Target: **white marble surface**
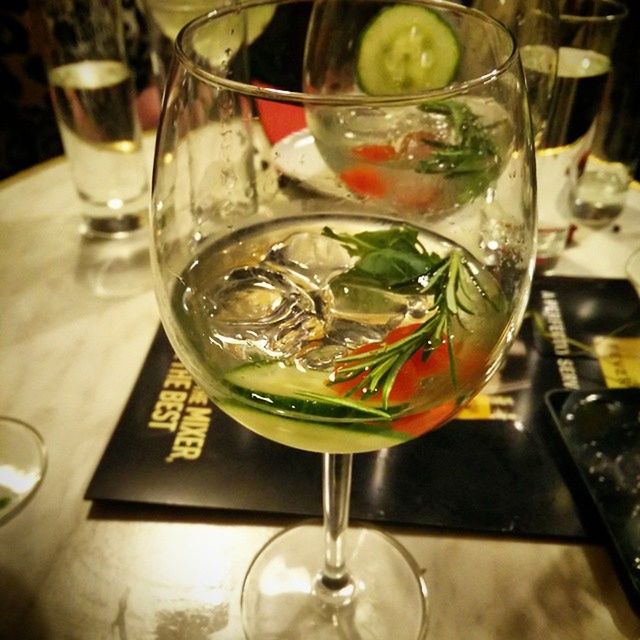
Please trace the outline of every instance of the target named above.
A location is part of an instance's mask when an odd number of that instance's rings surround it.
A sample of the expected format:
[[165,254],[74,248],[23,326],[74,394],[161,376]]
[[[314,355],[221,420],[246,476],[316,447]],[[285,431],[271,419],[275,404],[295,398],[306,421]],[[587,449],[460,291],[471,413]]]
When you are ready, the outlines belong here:
[[[50,459],[47,475],[38,493],[24,511],[0,529],[0,639],[23,640],[172,640],[240,640],[239,593],[243,575],[256,551],[286,520],[255,523],[212,512],[122,508],[116,511],[95,509],[81,498],[135,381],[159,320],[151,291],[124,298],[102,299],[95,296],[81,276],[85,257],[77,232],[79,210],[64,161],[56,160],[0,184],[0,413],[16,416],[38,427],[46,440]],[[431,592],[430,640],[562,639],[571,640],[608,640],[640,638],[640,623],[625,601],[606,553],[596,546],[433,534],[423,531],[398,530],[397,535],[426,570]],[[568,249],[556,271],[572,275],[594,274],[622,278],[625,259],[640,243],[640,192],[634,191],[620,223],[621,232],[578,233],[576,246]]]

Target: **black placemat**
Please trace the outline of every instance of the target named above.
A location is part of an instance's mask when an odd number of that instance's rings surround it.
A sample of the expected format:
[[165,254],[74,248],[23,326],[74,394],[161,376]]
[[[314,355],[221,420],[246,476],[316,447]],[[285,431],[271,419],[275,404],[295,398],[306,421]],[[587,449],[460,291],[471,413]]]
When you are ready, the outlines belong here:
[[[550,420],[543,395],[551,389],[575,386],[585,389],[608,386],[599,361],[575,343],[590,347],[595,336],[618,333],[627,338],[636,330],[640,314],[637,296],[627,281],[548,277],[535,282],[529,306],[532,317],[526,320],[507,361],[489,389],[476,404],[476,410],[434,432],[391,449],[355,456],[351,514],[356,519],[492,534],[581,539],[592,537],[588,518],[578,517],[571,495],[558,468],[549,436]],[[319,515],[321,502],[321,456],[288,448],[255,435],[205,401],[176,358],[163,332],[159,330],[120,420],[85,495],[90,499],[188,506],[260,513]],[[182,398],[182,407],[170,404],[178,396]],[[180,390],[185,396],[169,395]]]

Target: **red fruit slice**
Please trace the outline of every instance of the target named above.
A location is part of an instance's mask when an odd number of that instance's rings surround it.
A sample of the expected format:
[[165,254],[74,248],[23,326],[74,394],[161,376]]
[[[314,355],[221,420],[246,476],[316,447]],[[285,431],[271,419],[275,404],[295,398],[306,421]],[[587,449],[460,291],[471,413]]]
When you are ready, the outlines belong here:
[[396,157],[396,152],[393,146],[389,145],[362,145],[352,149],[350,154],[359,159],[374,162],[386,162]]
[[340,178],[347,186],[350,190],[359,195],[367,197],[380,198],[384,198],[388,191],[387,184],[378,171],[373,167],[365,165],[356,165],[343,170],[340,174]]
[[434,429],[441,425],[455,415],[459,408],[454,401],[448,401],[434,408],[412,415],[393,420],[392,425],[392,430],[402,432],[415,437]]

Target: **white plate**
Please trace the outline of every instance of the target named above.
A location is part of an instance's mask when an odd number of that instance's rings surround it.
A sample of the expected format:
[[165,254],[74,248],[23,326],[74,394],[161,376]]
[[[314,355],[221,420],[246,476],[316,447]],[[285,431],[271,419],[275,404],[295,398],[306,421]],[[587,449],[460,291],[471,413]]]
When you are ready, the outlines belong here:
[[350,192],[341,184],[333,171],[326,165],[315,144],[315,140],[307,129],[302,129],[283,138],[273,146],[273,162],[277,169],[285,176],[299,183],[306,188],[322,195],[341,197],[349,196]]

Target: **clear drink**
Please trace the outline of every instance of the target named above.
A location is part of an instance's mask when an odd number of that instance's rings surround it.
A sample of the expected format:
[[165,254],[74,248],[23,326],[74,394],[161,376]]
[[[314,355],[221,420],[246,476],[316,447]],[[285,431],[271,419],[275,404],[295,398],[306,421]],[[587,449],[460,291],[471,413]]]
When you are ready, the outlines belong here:
[[[423,639],[427,629],[427,591],[420,566],[396,543],[362,529],[352,534],[348,524],[352,452],[386,449],[444,424],[489,380],[518,329],[530,283],[534,228],[532,147],[522,68],[510,32],[482,13],[449,3],[307,2],[286,3],[295,19],[274,22],[253,47],[240,37],[257,9],[282,7],[282,1],[229,4],[182,29],[159,130],[154,177],[151,256],[162,320],[175,352],[211,400],[243,425],[272,441],[323,454],[323,527],[295,527],[273,539],[252,562],[242,588],[242,625],[246,638],[337,637]],[[423,60],[446,58],[446,89],[430,89]],[[350,189],[325,189],[326,168],[308,153],[309,128],[330,168],[328,181],[339,177]],[[373,179],[390,180],[389,189],[376,195],[366,189],[367,171]],[[375,73],[389,46],[398,54],[384,74]],[[251,165],[241,162],[252,139],[260,153]],[[292,62],[294,77],[283,78],[281,60]],[[279,136],[295,132],[303,136],[304,147]],[[274,166],[284,175],[264,189]],[[238,194],[243,194],[256,206],[240,208]],[[322,170],[322,187],[311,178]],[[276,132],[273,121],[288,127]],[[433,25],[440,38],[430,40]],[[221,173],[232,180],[211,179]]]
[[374,201],[389,201],[395,206],[424,212],[445,210],[465,203],[484,191],[501,172],[504,149],[511,134],[511,125],[507,114],[495,103],[488,100],[473,99],[469,100],[442,100],[399,109],[378,108],[333,110],[328,111],[320,107],[308,108],[306,112],[308,125],[323,158],[345,185],[356,194]]
[[631,179],[628,167],[619,162],[607,162],[594,158],[589,160],[587,168],[572,189],[572,213],[575,220],[587,226],[598,229],[608,226],[621,212],[625,205],[628,189]]
[[[228,236],[201,252],[178,280],[173,294],[172,313],[186,361],[207,393],[228,413],[249,428],[273,440],[307,450],[344,453],[380,449],[408,440],[442,424],[482,386],[482,382],[494,371],[507,333],[508,315],[503,294],[492,275],[463,250],[443,238],[403,224],[379,218],[317,215],[265,223]],[[463,297],[465,310],[450,318],[451,324],[425,330],[441,310],[435,290],[427,290],[428,279],[437,277],[425,271],[419,286],[378,286],[353,270],[358,261],[343,240],[363,232],[383,234],[385,241],[396,233],[414,233],[421,248],[444,259],[458,260],[462,280],[451,283]],[[404,343],[409,350],[390,360],[399,366],[388,396],[374,382],[375,357],[390,354]],[[345,380],[351,366],[358,367],[358,374]]]
[[593,51],[562,46],[559,51],[558,70],[552,115],[550,119],[547,146],[552,147],[561,147],[575,144],[587,137],[591,138],[600,107],[611,65],[609,56]]
[[549,117],[549,104],[552,94],[557,72],[557,51],[549,45],[536,44],[520,46],[520,53],[527,83],[527,90],[535,139],[537,147],[541,145],[544,139]]
[[107,60],[90,60],[59,66],[49,72],[53,103],[67,157],[69,161],[74,181],[81,198],[91,206],[91,216],[117,217],[127,212],[128,208],[147,195],[147,178],[141,145],[141,137],[134,105],[135,87],[130,71],[123,62]]
[[569,222],[572,215],[570,191],[576,185],[590,151],[594,135],[597,118],[610,69],[610,60],[607,56],[590,50],[567,47],[561,47],[559,51],[557,78],[554,93],[554,100],[548,124],[545,142],[547,148],[537,149],[538,193],[539,224],[538,229],[538,249],[536,267],[539,271],[545,271],[555,266],[566,245],[569,232]]

